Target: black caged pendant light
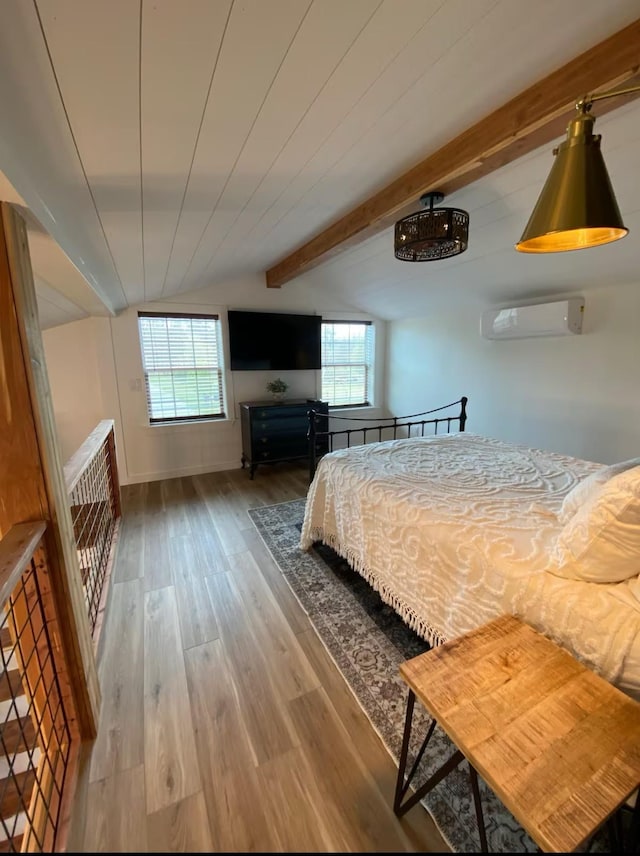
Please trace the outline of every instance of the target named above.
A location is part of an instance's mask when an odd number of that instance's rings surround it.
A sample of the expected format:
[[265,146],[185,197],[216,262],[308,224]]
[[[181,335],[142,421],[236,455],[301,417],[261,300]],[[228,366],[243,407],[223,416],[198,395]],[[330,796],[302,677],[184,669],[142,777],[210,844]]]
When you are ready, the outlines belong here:
[[395,223],[394,244],[394,253],[396,258],[402,261],[419,262],[445,259],[458,255],[466,250],[468,245],[469,214],[462,209],[443,207],[434,209],[434,203],[440,203],[444,198],[444,194],[438,191],[432,191],[421,196],[420,200],[426,210],[416,212],[401,219]]

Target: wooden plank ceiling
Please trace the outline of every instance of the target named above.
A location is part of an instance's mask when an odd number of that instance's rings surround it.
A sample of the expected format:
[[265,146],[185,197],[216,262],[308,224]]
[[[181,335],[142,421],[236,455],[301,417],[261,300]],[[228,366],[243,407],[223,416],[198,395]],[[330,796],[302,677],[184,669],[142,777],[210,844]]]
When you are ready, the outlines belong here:
[[[637,75],[640,58],[640,19],[567,63],[468,129],[337,221],[266,272],[268,287],[277,287],[324,261],[333,254],[387,228],[400,218],[409,215],[416,207],[416,200],[431,189],[450,194],[560,136],[575,113],[576,93],[589,94],[635,88],[640,80]],[[640,90],[603,101],[597,109],[600,115],[621,106],[629,99],[640,97]]]
[[[536,0],[401,0],[155,0],[95,0],[3,0],[0,33],[0,109],[11,118],[0,140],[0,168],[46,233],[55,240],[109,312],[245,276],[263,275],[301,246],[444,145],[562,65],[632,23],[638,16],[637,0]],[[372,296],[371,280],[350,273],[351,302],[382,317],[390,310]],[[60,299],[55,323],[93,311],[71,299],[71,306]],[[411,315],[412,265],[393,272],[407,290],[407,301],[396,311]],[[374,239],[354,249],[368,260],[381,253]],[[476,183],[495,202],[496,185]],[[339,263],[359,269],[347,252]],[[339,289],[340,275],[322,279]]]

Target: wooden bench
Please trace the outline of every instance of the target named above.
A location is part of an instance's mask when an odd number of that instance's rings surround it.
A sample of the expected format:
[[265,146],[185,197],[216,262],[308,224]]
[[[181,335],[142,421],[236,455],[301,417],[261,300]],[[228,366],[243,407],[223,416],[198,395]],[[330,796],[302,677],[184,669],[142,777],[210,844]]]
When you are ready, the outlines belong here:
[[[570,852],[585,846],[596,831],[630,799],[640,784],[640,704],[586,667],[571,654],[515,617],[503,616],[474,631],[400,664],[400,674],[409,687],[404,734],[394,804],[396,815],[403,815],[464,759],[468,760],[482,849],[486,853],[487,847],[477,775],[482,777],[543,852]],[[437,721],[453,742],[457,751],[429,780],[407,798],[408,788]],[[410,774],[405,776],[414,705],[416,697],[434,718]],[[637,800],[631,829],[636,836],[640,811]]]

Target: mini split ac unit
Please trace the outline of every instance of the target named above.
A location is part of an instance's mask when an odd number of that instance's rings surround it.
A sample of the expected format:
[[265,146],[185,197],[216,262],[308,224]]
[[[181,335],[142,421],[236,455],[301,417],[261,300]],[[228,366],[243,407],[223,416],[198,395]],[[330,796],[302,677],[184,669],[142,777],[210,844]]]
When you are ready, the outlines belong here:
[[571,298],[565,300],[507,308],[486,310],[481,317],[481,335],[488,339],[506,339],[581,334],[584,308],[584,298]]

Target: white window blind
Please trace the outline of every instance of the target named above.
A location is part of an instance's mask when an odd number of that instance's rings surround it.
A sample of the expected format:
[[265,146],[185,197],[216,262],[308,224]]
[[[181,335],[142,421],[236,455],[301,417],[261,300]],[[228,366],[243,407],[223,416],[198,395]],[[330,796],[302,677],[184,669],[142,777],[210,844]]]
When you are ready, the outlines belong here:
[[322,399],[327,401],[330,406],[360,406],[370,404],[373,398],[374,327],[370,322],[322,321]]
[[223,370],[220,342],[220,327],[218,316],[142,312],[138,315],[149,419],[153,423],[224,417]]

